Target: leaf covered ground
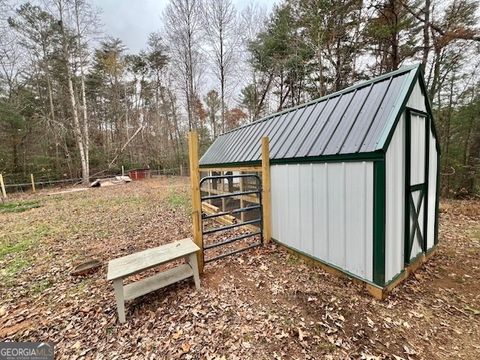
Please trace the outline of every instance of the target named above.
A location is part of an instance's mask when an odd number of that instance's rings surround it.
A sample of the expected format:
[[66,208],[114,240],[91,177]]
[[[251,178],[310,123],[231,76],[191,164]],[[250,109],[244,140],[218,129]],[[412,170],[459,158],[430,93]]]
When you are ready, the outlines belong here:
[[[197,291],[189,280],[145,296],[127,304],[127,323],[118,325],[112,286],[106,279],[106,265],[109,259],[191,236],[187,179],[157,178],[125,185],[49,196],[44,191],[34,195],[18,196],[10,202],[17,204],[0,213],[0,340],[54,342],[58,358],[139,359],[151,358],[214,359],[336,359],[340,358],[433,359],[479,359],[480,353],[480,201],[451,201],[442,203],[440,218],[440,244],[436,253],[419,271],[400,286],[384,301],[375,300],[360,286],[349,280],[331,275],[272,244],[210,264],[206,267],[201,290]],[[69,275],[75,266],[92,257],[103,262],[99,271],[80,277]]]

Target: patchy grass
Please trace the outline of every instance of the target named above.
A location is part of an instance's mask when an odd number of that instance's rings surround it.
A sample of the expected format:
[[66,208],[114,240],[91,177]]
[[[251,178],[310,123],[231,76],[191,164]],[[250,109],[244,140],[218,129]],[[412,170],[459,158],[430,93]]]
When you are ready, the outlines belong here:
[[19,213],[32,209],[41,207],[41,205],[39,201],[26,201],[22,202],[12,202],[1,204],[0,205],[0,213]]
[[0,281],[8,285],[12,283],[13,280],[19,272],[25,269],[30,266],[31,266],[32,262],[31,260],[26,258],[18,257],[9,263],[5,268],[0,271]]
[[167,201],[169,205],[172,209],[180,209],[186,211],[187,213],[190,208],[190,198],[186,193],[182,192],[170,191],[167,198]]
[[8,234],[0,234],[0,261],[6,257],[11,254],[20,254],[28,250],[34,243],[38,242],[41,238],[50,234],[51,229],[48,225],[44,224],[39,224],[32,232],[27,229],[22,229],[17,232],[13,231]]
[[24,251],[28,249],[31,243],[29,240],[25,240],[12,244],[0,244],[0,260],[1,260],[10,254],[23,252]]
[[[114,258],[191,236],[190,203],[187,179],[155,178],[122,186],[96,189],[41,199],[42,210],[25,213],[0,213],[0,338],[12,341],[57,341],[56,351],[59,358],[90,358],[115,356],[121,358],[180,358],[184,359],[227,358],[252,359],[289,358],[333,359],[346,358],[477,359],[480,340],[480,310],[478,305],[480,268],[479,247],[480,201],[453,201],[444,204],[440,219],[440,241],[436,254],[403,284],[393,291],[385,301],[376,301],[353,281],[331,275],[272,244],[207,264],[202,279],[202,288],[196,291],[190,279],[127,303],[127,324],[118,324],[112,284],[106,280],[107,262]],[[93,257],[104,265],[97,271],[81,277],[70,276],[70,271],[77,263]],[[21,199],[35,201],[42,195],[37,192]],[[137,280],[157,270],[153,269],[145,273],[134,275]]]
[[31,293],[34,295],[40,294],[49,288],[53,286],[53,282],[49,279],[44,279],[34,283],[30,288]]

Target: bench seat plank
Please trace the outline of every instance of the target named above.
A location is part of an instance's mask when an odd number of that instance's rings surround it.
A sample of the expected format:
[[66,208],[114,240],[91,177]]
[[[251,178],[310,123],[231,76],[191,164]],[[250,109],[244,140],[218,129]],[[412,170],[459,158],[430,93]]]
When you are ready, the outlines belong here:
[[184,257],[201,249],[189,238],[177,241],[158,247],[146,250],[119,258],[110,261],[108,265],[108,271],[107,280],[112,280],[125,277],[136,273],[173,260]]
[[138,281],[124,286],[124,299],[125,301],[133,299],[154,291],[177,282],[193,276],[193,271],[189,264],[184,264]]

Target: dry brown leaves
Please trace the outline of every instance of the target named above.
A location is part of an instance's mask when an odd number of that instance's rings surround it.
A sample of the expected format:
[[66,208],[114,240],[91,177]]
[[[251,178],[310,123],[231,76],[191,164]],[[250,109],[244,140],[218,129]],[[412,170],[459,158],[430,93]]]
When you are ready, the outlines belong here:
[[[171,191],[187,193],[187,182],[169,179],[153,179],[148,181],[42,199],[42,207],[25,213],[0,215],[2,224],[0,243],[22,241],[28,232],[40,232],[24,250],[5,255],[0,261],[2,268],[11,270],[23,259],[18,271],[0,287],[0,336],[2,340],[54,342],[60,358],[137,359],[327,359],[350,358],[373,359],[437,359],[450,358],[477,359],[480,351],[479,316],[480,287],[477,281],[480,274],[480,202],[447,202],[441,214],[441,244],[436,255],[420,270],[383,302],[372,299],[358,284],[328,274],[271,245],[216,262],[206,267],[201,290],[196,292],[191,281],[186,281],[148,295],[127,304],[127,323],[118,325],[112,286],[106,280],[106,263],[112,258],[188,236],[190,232],[189,214],[181,207],[172,206],[167,199]],[[101,270],[84,277],[73,277],[68,274],[75,264],[90,256],[99,259],[104,264]]]

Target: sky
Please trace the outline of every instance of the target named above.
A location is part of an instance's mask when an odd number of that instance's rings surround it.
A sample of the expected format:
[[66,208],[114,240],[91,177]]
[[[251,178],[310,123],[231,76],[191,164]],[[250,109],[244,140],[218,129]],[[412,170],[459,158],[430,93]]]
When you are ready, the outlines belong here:
[[[99,16],[103,26],[103,31],[109,36],[121,39],[131,53],[137,52],[145,48],[148,36],[152,32],[161,30],[161,15],[163,10],[168,2],[168,0],[93,0],[90,2],[100,10]],[[268,13],[278,0],[257,0],[256,2],[266,8]],[[240,12],[249,1],[241,0],[232,0],[237,10]]]

